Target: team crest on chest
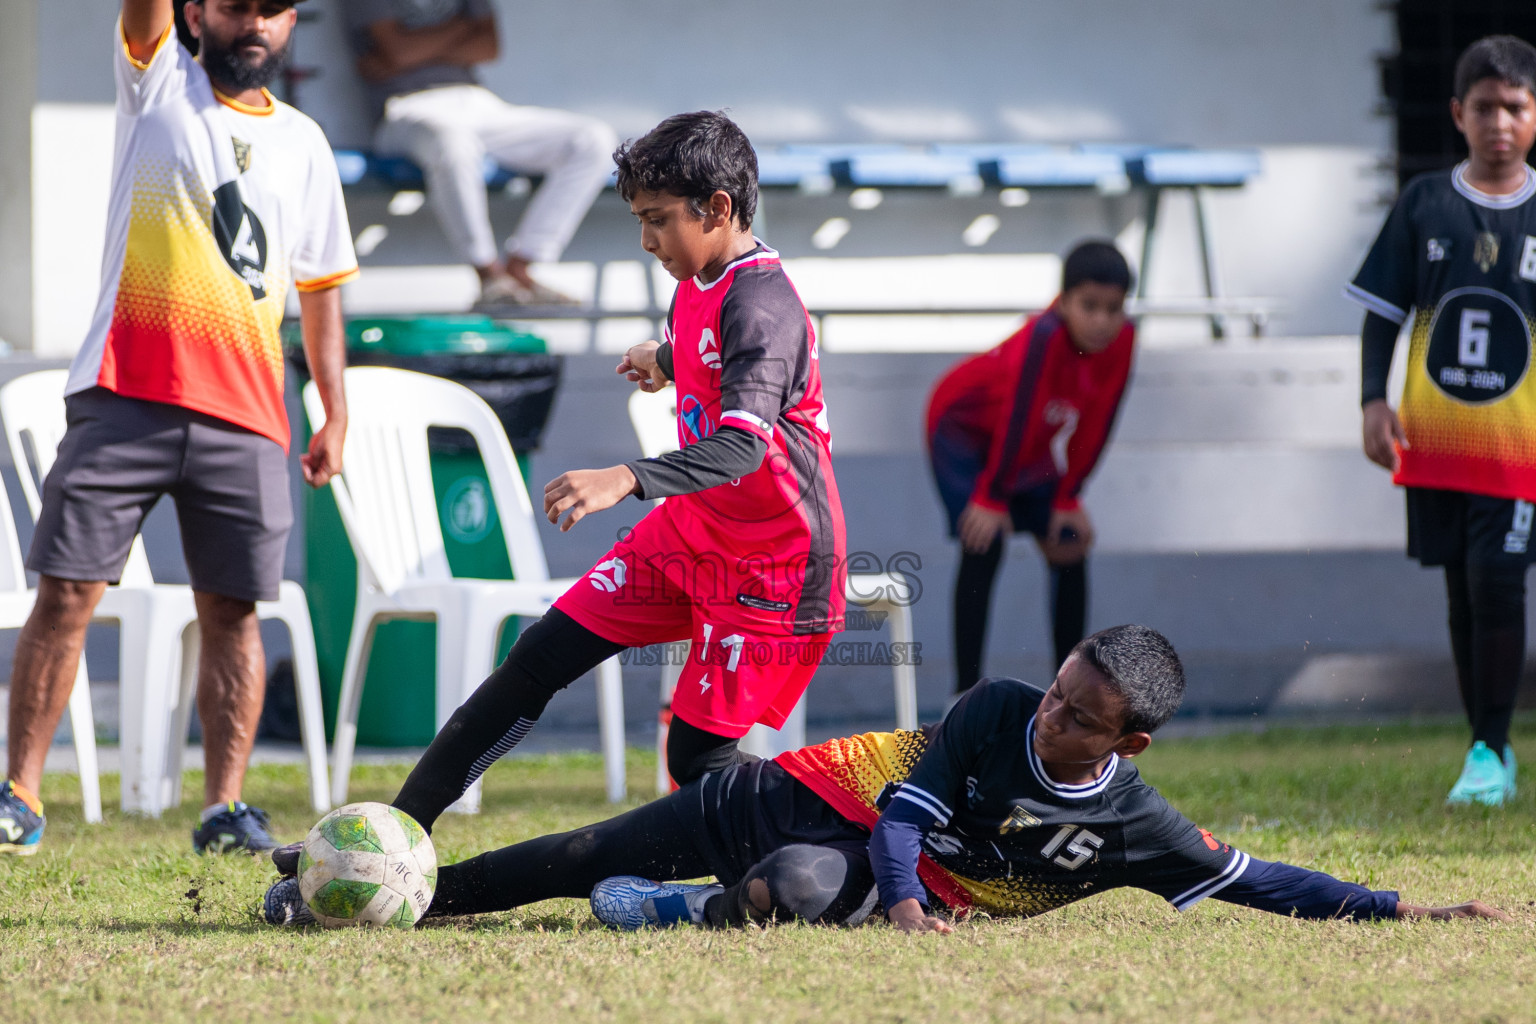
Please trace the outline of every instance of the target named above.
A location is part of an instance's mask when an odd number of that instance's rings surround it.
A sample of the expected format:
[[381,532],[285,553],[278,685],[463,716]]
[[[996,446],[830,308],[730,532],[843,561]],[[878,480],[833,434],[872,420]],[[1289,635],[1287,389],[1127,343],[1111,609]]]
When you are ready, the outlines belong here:
[[678,402],[678,415],[686,438],[685,443],[693,443],[712,435],[716,429],[716,425],[701,401],[692,394],[685,394]]
[[231,137],[236,164],[241,175],[245,173],[250,169],[252,148],[250,143],[236,137]]
[[701,360],[706,367],[712,370],[719,370],[722,364],[718,342],[713,331],[710,327],[704,327],[701,333],[698,345],[698,349]]
[[1021,807],[1015,806],[1010,815],[999,828],[1000,834],[1006,834],[1023,830],[1023,829],[1036,827],[1042,824],[1041,820]]
[[1497,262],[1500,248],[1499,238],[1497,234],[1490,232],[1479,232],[1475,238],[1473,254],[1473,259],[1483,273],[1488,273]]

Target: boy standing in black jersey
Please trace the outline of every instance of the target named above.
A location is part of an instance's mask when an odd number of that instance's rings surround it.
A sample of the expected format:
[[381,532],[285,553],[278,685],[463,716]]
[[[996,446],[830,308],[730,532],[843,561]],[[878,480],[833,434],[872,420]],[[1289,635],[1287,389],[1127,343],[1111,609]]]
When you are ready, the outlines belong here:
[[[1346,294],[1367,308],[1362,334],[1363,443],[1366,454],[1406,488],[1409,556],[1445,571],[1453,658],[1474,741],[1447,803],[1499,806],[1516,792],[1516,762],[1507,737],[1525,657],[1525,576],[1532,557],[1531,533],[1536,487],[1536,377],[1529,373],[1536,302],[1536,174],[1525,162],[1536,136],[1536,48],[1512,36],[1489,36],[1469,46],[1457,64],[1450,114],[1469,147],[1469,157],[1450,171],[1421,175],[1407,185]],[[1398,333],[1412,312],[1406,386],[1399,412],[1386,401],[1387,378]]]

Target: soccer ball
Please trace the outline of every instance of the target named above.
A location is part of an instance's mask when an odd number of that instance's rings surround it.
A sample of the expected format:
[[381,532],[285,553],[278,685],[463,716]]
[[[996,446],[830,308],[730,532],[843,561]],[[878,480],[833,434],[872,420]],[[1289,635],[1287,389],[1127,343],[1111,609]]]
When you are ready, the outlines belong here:
[[413,818],[396,808],[377,802],[352,803],[329,813],[309,831],[301,851],[298,868],[299,892],[319,922],[328,927],[363,926],[410,928],[424,915],[432,900],[437,877],[436,854],[429,836]]

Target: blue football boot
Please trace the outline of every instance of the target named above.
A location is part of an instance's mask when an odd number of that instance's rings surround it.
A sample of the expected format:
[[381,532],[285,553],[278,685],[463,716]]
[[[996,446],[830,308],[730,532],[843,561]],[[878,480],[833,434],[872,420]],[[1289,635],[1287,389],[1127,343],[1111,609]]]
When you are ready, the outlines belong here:
[[283,927],[300,927],[316,924],[316,918],[302,898],[297,878],[287,877],[272,884],[266,892],[263,903],[263,915],[268,924]]
[[723,886],[712,884],[659,883],[635,876],[616,876],[604,880],[595,886],[590,898],[593,913],[604,925],[621,930],[632,931],[646,926],[669,927],[681,924],[702,925],[705,918],[705,904],[710,897],[724,891]]

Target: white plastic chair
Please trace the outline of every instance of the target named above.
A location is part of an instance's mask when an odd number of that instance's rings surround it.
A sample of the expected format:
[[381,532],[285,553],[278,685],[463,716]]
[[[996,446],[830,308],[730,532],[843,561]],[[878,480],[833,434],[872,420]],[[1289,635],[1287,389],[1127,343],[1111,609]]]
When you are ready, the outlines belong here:
[[[119,585],[107,587],[94,618],[115,621],[120,625],[120,705],[121,809],[158,817],[166,807],[178,806],[182,797],[182,765],[197,677],[199,640],[195,602],[190,586],[155,583],[141,538],[135,539]],[[26,500],[35,521],[41,509],[39,483],[51,468],[66,426],[63,396],[68,371],[50,369],[19,377],[0,387],[0,417]],[[308,765],[312,806],[321,814],[330,808],[317,658],[306,598],[298,583],[284,580],[277,601],[256,603],[258,618],[283,621],[291,636],[302,740]]]
[[[845,593],[848,604],[869,610],[887,612],[893,642],[910,646],[913,637],[909,602],[900,595],[910,593],[908,581],[889,573],[848,575]],[[669,387],[659,392],[648,393],[637,390],[629,398],[629,415],[644,456],[652,459],[679,447],[675,388]],[[767,758],[805,745],[805,701],[802,697],[778,731],[756,724],[743,740],[740,749]],[[918,726],[915,667],[901,658],[892,664],[898,729],[914,729]],[[669,658],[662,671],[661,703],[669,704],[682,667],[681,660]],[[658,730],[657,790],[666,793],[671,785],[665,762],[665,731]]]
[[[102,822],[102,811],[96,743],[85,659],[82,653],[69,701],[71,728],[80,779],[84,819],[89,823]],[[0,489],[0,628],[22,628],[30,614],[36,597],[36,591],[28,588],[16,527],[7,495]],[[17,470],[19,475],[27,472],[24,465]]]
[[[358,562],[357,601],[342,680],[334,741],[333,798],[345,803],[364,679],[373,637],[378,624],[397,619],[436,621],[436,722],[438,730],[493,670],[497,632],[509,616],[541,617],[575,579],[550,580],[528,493],[502,426],[490,408],[470,390],[448,380],[393,368],[355,367],[344,371],[349,427],[342,474],[332,484],[338,510]],[[446,558],[432,480],[427,435],[428,427],[464,429],[474,438],[483,460],[515,580],[453,578]],[[622,677],[616,657],[597,667],[598,707],[608,800],[619,802],[625,795]],[[326,413],[313,383],[304,389],[304,402],[313,429],[321,429]],[[479,808],[481,788],[479,780],[451,809],[473,813]]]

